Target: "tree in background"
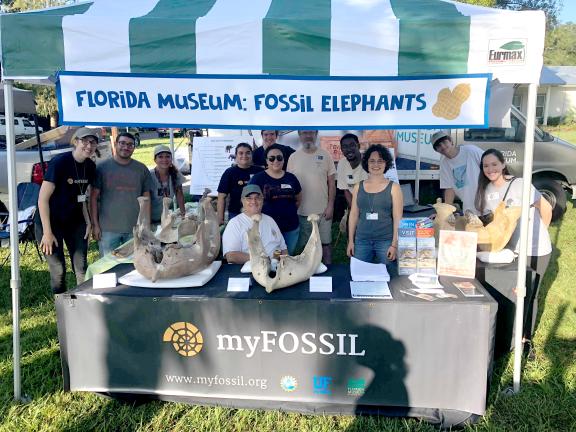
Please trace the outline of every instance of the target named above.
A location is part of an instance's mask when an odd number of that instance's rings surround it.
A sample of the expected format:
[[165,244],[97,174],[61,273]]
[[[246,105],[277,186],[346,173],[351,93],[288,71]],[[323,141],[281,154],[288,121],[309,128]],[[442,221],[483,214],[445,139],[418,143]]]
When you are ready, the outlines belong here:
[[544,55],[544,64],[551,65],[576,66],[576,24],[569,23],[567,24],[560,25],[547,33]]
[[496,7],[514,10],[542,10],[545,12],[547,19],[547,28],[550,29],[554,28],[558,23],[558,16],[563,5],[561,0],[496,0]]

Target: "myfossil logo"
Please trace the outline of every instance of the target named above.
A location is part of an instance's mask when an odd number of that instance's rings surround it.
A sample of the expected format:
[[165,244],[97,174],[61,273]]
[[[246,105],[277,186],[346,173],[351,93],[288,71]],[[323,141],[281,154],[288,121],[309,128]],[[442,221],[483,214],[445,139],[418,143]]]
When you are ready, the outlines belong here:
[[163,337],[163,341],[172,343],[173,348],[182,356],[192,357],[199,353],[203,347],[203,336],[197,327],[190,323],[184,322],[176,322],[169,326],[165,331]]

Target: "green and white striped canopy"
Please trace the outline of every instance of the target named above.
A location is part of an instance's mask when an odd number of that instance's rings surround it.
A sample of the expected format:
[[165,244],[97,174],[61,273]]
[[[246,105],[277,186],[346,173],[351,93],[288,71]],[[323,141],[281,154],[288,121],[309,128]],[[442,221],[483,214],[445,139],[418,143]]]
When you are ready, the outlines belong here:
[[2,78],[33,81],[44,80],[61,70],[77,71],[167,74],[259,74],[321,76],[398,76],[491,73],[502,82],[526,83],[538,82],[542,65],[545,19],[541,11],[516,12],[472,6],[456,2],[437,0],[96,0],[67,7],[0,16]]

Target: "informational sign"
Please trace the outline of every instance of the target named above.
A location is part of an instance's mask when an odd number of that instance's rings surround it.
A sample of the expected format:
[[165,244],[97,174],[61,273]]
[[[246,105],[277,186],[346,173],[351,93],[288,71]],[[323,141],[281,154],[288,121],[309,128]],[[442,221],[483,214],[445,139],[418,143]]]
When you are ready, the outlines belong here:
[[225,136],[223,137],[200,137],[194,138],[192,153],[191,182],[190,193],[193,195],[200,195],[204,193],[205,189],[210,189],[210,196],[217,196],[217,188],[221,177],[225,170],[235,164],[235,148],[238,143],[245,142],[248,137],[244,136]]
[[439,236],[437,271],[437,275],[460,277],[474,279],[476,267],[477,233],[473,232],[457,231],[451,231],[441,230]]
[[313,77],[258,75],[167,75],[129,74],[63,71],[58,75],[57,92],[62,124],[137,125],[147,126],[154,125],[197,127],[300,129],[383,129],[459,127],[487,127],[487,105],[490,74],[408,77]]

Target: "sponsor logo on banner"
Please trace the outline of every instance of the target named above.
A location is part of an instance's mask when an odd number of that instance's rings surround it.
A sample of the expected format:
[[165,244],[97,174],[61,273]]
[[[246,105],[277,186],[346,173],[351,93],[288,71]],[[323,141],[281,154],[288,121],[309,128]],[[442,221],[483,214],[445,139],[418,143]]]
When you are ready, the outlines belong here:
[[283,390],[287,392],[292,392],[296,390],[298,385],[298,382],[296,378],[288,375],[289,376],[283,376],[280,380],[280,385]]
[[520,39],[513,40],[507,39],[497,39],[495,40],[490,40],[489,45],[489,53],[488,64],[493,65],[522,65],[525,63],[526,51],[526,39]]
[[365,379],[361,378],[357,379],[349,379],[347,385],[347,394],[350,396],[362,396],[365,392]]
[[163,337],[163,341],[166,342],[171,343],[176,352],[182,356],[191,357],[201,352],[204,341],[203,336],[199,329],[192,324],[187,322],[177,322],[170,325],[165,331]]
[[326,376],[313,376],[313,390],[315,394],[332,394],[331,386],[332,382],[332,377]]

